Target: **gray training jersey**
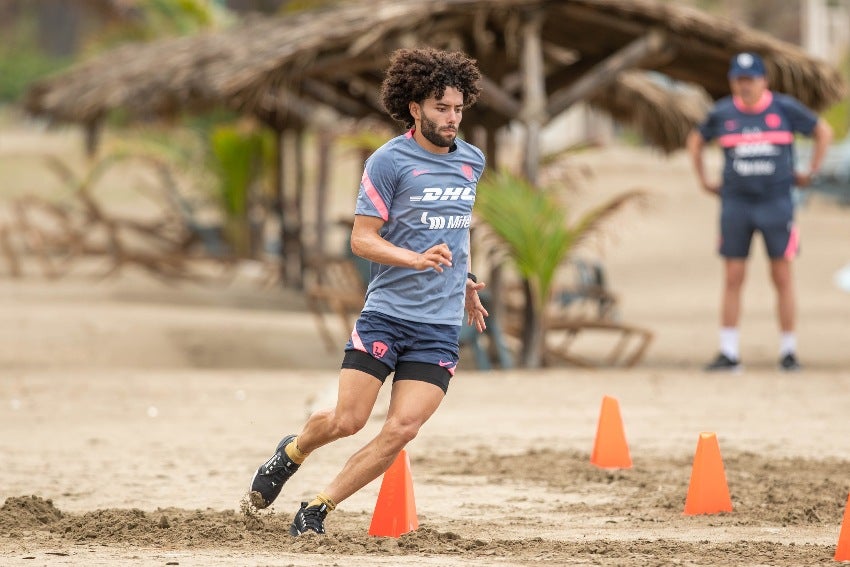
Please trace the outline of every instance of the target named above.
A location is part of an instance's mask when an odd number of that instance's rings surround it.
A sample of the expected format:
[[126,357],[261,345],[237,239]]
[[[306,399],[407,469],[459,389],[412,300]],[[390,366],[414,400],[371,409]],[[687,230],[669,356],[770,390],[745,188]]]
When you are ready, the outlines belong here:
[[444,241],[452,252],[452,266],[439,273],[432,269],[421,271],[372,263],[364,311],[373,311],[407,320],[436,324],[461,325],[463,321],[465,289],[469,258],[469,232],[477,183],[484,169],[485,161],[483,154],[477,147],[456,138],[454,149],[446,154],[435,154],[427,151],[415,141],[412,130],[389,141],[370,156],[366,163],[359,190],[355,214],[382,218],[385,222],[379,234],[394,245],[421,253]]

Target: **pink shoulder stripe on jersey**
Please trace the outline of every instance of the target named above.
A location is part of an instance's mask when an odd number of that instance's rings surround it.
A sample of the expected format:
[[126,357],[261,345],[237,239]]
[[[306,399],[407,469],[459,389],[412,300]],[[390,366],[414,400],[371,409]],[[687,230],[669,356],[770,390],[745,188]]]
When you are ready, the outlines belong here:
[[373,184],[366,171],[364,171],[361,181],[361,184],[367,196],[375,207],[383,220],[387,221],[389,217],[387,206],[379,193]]
[[772,91],[765,90],[757,103],[752,106],[746,106],[741,98],[736,96],[733,97],[733,103],[737,109],[741,112],[749,114],[758,114],[763,112],[771,104],[773,97]]
[[789,240],[783,257],[787,260],[793,260],[796,256],[799,250],[799,240],[800,240],[798,227],[792,225],[791,231],[789,236]]
[[415,128],[412,128],[405,133],[405,138],[409,139],[413,137],[415,130]]
[[758,144],[767,143],[772,144],[789,145],[793,143],[794,139],[793,133],[789,131],[776,130],[763,132],[741,134],[741,133],[728,134],[720,136],[718,140],[719,144],[724,148],[735,147],[741,145]]
[[352,344],[354,347],[356,349],[363,352],[367,352],[367,351],[360,337],[355,326],[355,328],[352,330],[351,337]]

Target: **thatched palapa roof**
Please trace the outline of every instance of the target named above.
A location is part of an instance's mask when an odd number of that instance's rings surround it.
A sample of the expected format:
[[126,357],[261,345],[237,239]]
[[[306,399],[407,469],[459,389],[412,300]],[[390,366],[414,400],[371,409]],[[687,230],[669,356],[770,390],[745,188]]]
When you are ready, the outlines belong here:
[[[292,16],[249,21],[227,30],[121,48],[33,86],[24,101],[29,112],[56,120],[92,124],[119,107],[130,117],[157,117],[219,105],[251,112],[280,129],[306,120],[317,103],[333,107],[342,114],[358,117],[383,114],[376,95],[390,52],[401,46],[427,45],[465,51],[478,60],[486,81],[478,109],[467,118],[493,129],[514,120],[546,122],[578,100],[586,100],[621,120],[634,123],[651,142],[669,151],[682,145],[686,131],[704,112],[705,105],[650,80],[639,71],[652,70],[702,87],[715,99],[727,93],[726,71],[730,57],[739,50],[757,51],[764,56],[773,88],[793,95],[817,110],[841,98],[845,88],[836,70],[791,45],[731,21],[673,4],[648,0],[372,0]],[[529,102],[538,86],[546,99]]]

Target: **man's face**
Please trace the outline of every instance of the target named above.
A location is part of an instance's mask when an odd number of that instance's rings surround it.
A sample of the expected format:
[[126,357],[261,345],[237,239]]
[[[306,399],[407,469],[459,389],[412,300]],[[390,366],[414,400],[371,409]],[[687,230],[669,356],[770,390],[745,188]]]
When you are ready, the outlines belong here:
[[742,76],[730,79],[730,86],[733,95],[741,98],[747,106],[751,106],[756,104],[761,98],[766,88],[766,81],[764,77]]
[[459,125],[462,119],[463,104],[464,98],[462,93],[453,87],[447,87],[442,98],[438,100],[432,96],[421,103],[411,103],[411,112],[418,124],[418,130],[426,140],[438,148],[449,148],[454,143]]

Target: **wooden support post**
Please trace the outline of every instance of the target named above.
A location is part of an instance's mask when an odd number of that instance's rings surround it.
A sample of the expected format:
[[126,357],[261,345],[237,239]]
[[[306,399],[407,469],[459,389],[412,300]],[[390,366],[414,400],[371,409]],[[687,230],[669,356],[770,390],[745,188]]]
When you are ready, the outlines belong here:
[[85,124],[85,147],[86,155],[89,160],[93,160],[97,153],[101,137],[102,129],[102,119],[95,119]]
[[304,253],[303,233],[304,215],[305,165],[305,130],[302,126],[294,131],[294,187],[292,224],[290,234],[292,259],[289,267],[293,269],[291,283],[297,289],[303,288],[303,278],[305,258]]
[[542,127],[546,119],[546,95],[541,31],[544,15],[542,9],[526,13],[525,20],[522,25],[522,46],[523,99],[522,120],[525,125],[527,135],[523,167],[526,178],[533,186],[537,180],[539,164],[541,157],[541,135]]
[[276,139],[276,162],[275,189],[277,212],[279,220],[279,228],[280,280],[282,284],[285,288],[289,282],[289,274],[287,270],[287,261],[286,257],[288,237],[287,222],[286,189],[286,154],[285,150],[286,144],[286,131],[281,127],[275,127]]
[[554,116],[566,110],[575,103],[586,98],[600,89],[611,84],[622,71],[636,67],[644,60],[661,52],[665,49],[667,42],[665,34],[658,30],[653,30],[643,36],[638,38],[597,64],[579,79],[567,87],[555,92],[550,96],[547,111],[550,116]]
[[481,87],[481,93],[480,100],[489,107],[510,119],[515,119],[519,117],[523,106],[510,94],[493,81],[483,74],[480,81]]
[[499,166],[497,138],[498,129],[491,127],[485,127],[485,153],[487,160],[487,166],[492,171],[498,171]]
[[326,235],[328,227],[327,216],[327,210],[328,196],[330,189],[329,185],[331,176],[331,156],[333,137],[331,128],[320,128],[317,134],[318,167],[316,183],[316,208],[315,231],[315,249],[310,256],[316,262],[315,266],[319,273],[323,272],[324,262],[326,251]]

